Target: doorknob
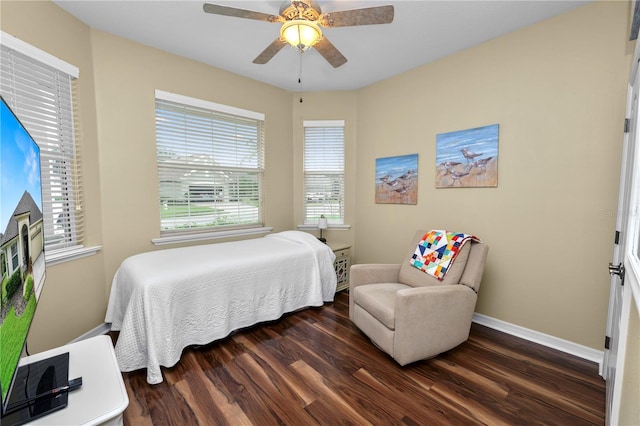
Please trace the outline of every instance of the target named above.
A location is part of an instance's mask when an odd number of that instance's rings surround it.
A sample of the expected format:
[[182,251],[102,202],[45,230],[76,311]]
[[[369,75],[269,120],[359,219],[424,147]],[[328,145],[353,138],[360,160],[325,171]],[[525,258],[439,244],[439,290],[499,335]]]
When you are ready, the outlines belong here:
[[623,283],[624,283],[625,268],[623,264],[619,263],[618,265],[614,265],[611,263],[609,263],[609,271],[610,275],[618,275]]

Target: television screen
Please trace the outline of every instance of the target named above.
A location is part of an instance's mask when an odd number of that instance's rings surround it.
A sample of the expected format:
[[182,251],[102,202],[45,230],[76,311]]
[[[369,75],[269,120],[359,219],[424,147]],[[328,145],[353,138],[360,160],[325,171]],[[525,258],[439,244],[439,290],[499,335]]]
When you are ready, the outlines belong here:
[[1,96],[0,114],[0,272],[2,280],[0,326],[0,387],[2,395],[2,413],[6,412],[7,404],[16,373],[36,307],[45,279],[45,265],[40,151],[39,147],[7,104]]

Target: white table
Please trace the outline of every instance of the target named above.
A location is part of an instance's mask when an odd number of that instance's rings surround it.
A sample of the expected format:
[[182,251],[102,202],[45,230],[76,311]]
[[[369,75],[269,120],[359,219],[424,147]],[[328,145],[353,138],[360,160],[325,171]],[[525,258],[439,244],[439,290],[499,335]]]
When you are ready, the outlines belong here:
[[109,336],[101,335],[30,356],[21,359],[20,365],[24,365],[69,351],[69,379],[82,377],[83,384],[80,388],[69,393],[67,407],[35,420],[28,425],[45,425],[49,426],[62,425],[122,425],[122,414],[128,405],[129,401],[122,377],[116,360],[112,342]]

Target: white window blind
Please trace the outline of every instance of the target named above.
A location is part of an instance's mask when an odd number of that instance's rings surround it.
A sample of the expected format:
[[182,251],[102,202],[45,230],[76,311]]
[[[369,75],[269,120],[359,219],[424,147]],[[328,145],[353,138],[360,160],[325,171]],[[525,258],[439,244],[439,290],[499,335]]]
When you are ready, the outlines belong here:
[[45,247],[49,254],[82,247],[84,236],[84,222],[83,218],[80,155],[75,138],[77,133],[74,126],[78,123],[74,101],[78,72],[76,68],[3,32],[0,47],[0,92],[40,147],[43,194],[43,210]]
[[161,235],[166,236],[178,233],[209,232],[213,230],[232,229],[263,226],[263,208],[262,185],[264,170],[264,115],[156,90],[156,132],[161,228]]
[[344,224],[344,121],[340,120],[333,121],[304,121],[304,183],[305,211],[304,224],[316,224],[321,215],[325,216],[330,224]]

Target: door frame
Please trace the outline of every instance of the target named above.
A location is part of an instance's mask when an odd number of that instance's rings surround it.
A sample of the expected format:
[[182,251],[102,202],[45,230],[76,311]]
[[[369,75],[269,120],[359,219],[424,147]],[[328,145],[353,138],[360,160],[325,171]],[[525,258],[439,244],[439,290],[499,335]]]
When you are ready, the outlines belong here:
[[[640,57],[640,43],[637,43],[629,79],[626,114],[628,126],[623,138],[623,145],[620,178],[618,209],[616,216],[616,235],[620,237],[618,243],[614,244],[613,257],[613,265],[622,264],[625,269],[624,279],[620,283],[620,277],[613,276],[611,280],[611,291],[607,324],[607,336],[611,338],[612,345],[611,350],[604,350],[603,377],[607,380],[606,423],[613,426],[619,423],[623,404],[628,398],[637,399],[637,395],[623,395],[626,362],[640,362],[636,360],[627,360],[627,348],[630,322],[633,315],[639,316],[638,308],[640,304],[640,222],[640,147],[639,143],[640,133],[638,126],[640,122],[640,70],[638,64]],[[633,300],[635,304],[635,310],[631,310]],[[615,301],[618,296],[621,300]],[[619,309],[619,314],[614,310]]]

